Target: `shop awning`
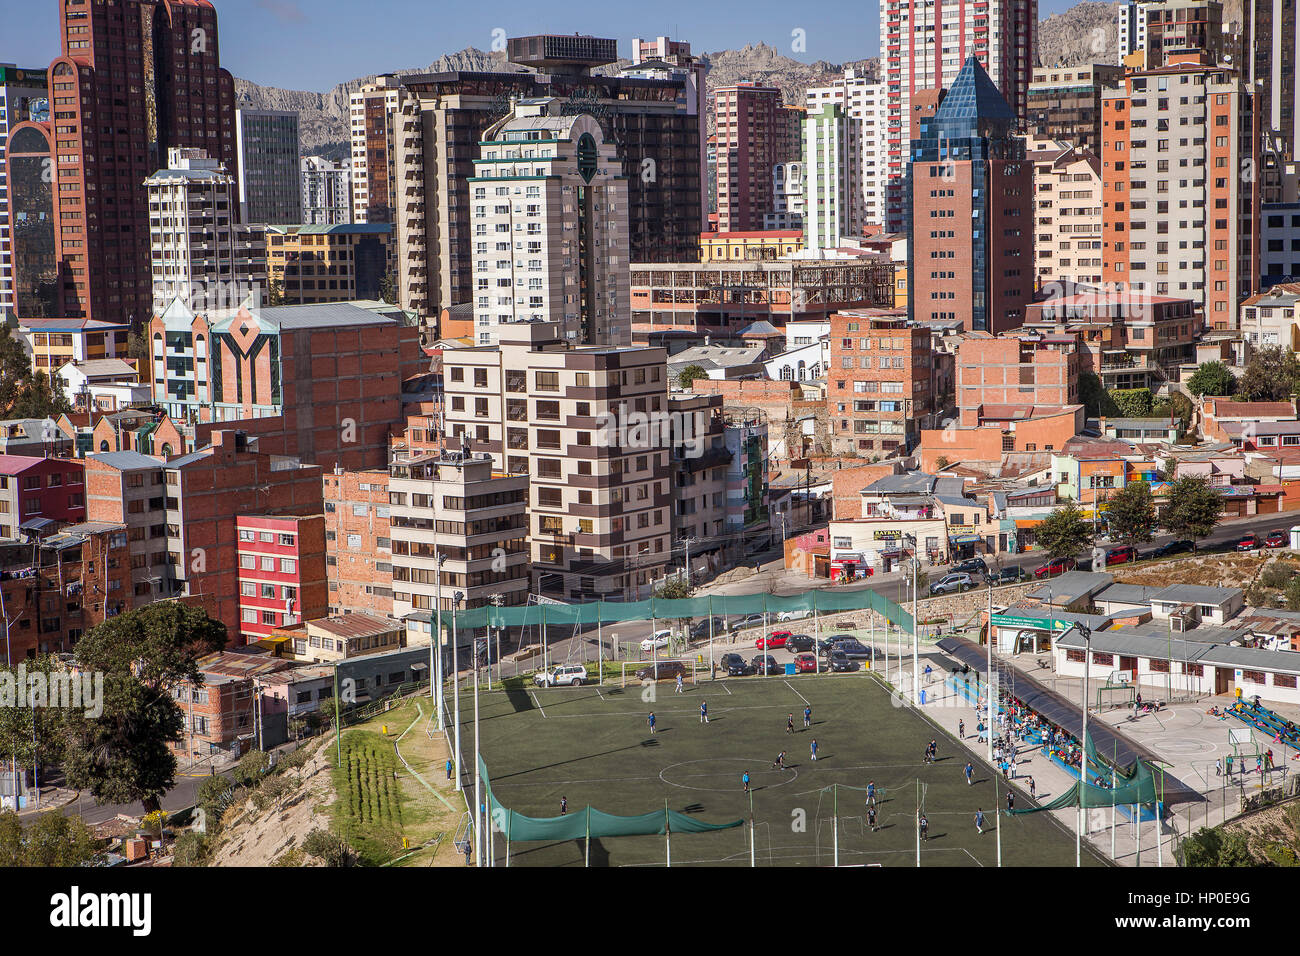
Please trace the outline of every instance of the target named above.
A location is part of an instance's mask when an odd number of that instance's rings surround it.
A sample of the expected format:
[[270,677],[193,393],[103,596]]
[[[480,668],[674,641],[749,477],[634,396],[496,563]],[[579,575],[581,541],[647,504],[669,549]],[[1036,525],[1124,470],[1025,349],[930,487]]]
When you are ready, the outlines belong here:
[[959,534],[957,535],[950,535],[950,541],[959,544],[964,544],[981,543],[983,540],[982,536],[975,534]]

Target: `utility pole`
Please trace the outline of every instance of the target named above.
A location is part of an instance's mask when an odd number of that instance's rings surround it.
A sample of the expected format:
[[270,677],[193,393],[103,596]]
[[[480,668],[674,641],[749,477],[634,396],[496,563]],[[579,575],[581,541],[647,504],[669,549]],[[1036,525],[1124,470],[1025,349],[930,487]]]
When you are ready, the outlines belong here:
[[991,765],[993,761],[993,704],[992,695],[993,673],[993,654],[992,650],[994,638],[993,611],[993,583],[991,578],[988,582],[988,612],[989,618],[986,633],[986,639],[987,665],[985,695],[986,699],[986,714],[985,718],[987,749],[987,759]]
[[[459,682],[457,636],[457,623],[456,610],[464,595],[462,591],[456,591],[453,596],[452,621],[453,679],[454,703],[454,750],[455,774],[455,790],[462,790],[460,735]],[[477,806],[474,819],[477,826]]]
[[1085,819],[1084,798],[1087,791],[1087,742],[1088,694],[1091,630],[1085,625],[1078,625],[1079,630],[1085,641],[1085,657],[1084,666],[1082,729],[1080,763],[1080,779],[1081,783],[1076,834],[1076,867],[1081,867],[1081,853],[1082,833]]

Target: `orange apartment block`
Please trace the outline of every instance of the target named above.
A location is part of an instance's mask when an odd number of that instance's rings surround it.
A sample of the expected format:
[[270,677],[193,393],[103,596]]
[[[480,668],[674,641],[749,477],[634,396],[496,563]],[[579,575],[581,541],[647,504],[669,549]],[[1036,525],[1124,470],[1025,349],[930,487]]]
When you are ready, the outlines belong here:
[[1084,408],[1080,405],[1044,408],[1024,407],[1010,409],[1018,415],[1015,419],[997,420],[989,419],[978,425],[923,431],[921,435],[921,470],[931,472],[942,470],[938,460],[945,459],[949,465],[961,462],[998,462],[1006,452],[1039,452],[1059,450],[1084,427]]
[[389,473],[385,470],[347,471],[336,469],[322,478],[325,516],[325,559],[328,587],[329,614],[334,615],[361,612],[382,616],[391,616],[393,609],[392,566],[389,508]]
[[933,361],[930,329],[909,319],[905,310],[865,310],[840,311],[830,317],[830,367],[828,371],[827,408],[833,452],[840,453],[852,451],[862,455],[888,455],[907,449],[922,429],[934,423]]
[[1072,335],[1029,335],[990,337],[978,336],[968,338],[959,345],[957,359],[957,400],[961,426],[977,426],[987,417],[1001,418],[1001,414],[985,416],[985,406],[1046,407],[1062,408],[1078,402],[1079,355],[1076,338]]

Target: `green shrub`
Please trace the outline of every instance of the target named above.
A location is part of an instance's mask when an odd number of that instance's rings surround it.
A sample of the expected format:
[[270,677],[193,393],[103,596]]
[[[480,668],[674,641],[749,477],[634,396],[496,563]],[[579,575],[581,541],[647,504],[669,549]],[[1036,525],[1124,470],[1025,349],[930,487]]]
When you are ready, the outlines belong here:
[[212,844],[207,835],[192,831],[181,834],[176,840],[173,847],[173,865],[183,867],[199,867],[207,865],[208,858]]

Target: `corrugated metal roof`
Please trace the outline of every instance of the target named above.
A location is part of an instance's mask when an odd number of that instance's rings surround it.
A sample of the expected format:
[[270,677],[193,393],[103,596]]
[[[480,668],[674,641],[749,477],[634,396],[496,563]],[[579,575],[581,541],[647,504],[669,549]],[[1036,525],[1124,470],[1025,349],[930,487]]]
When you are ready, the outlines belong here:
[[356,612],[308,622],[309,628],[317,628],[340,638],[349,638],[374,636],[403,628],[402,621],[379,617],[361,612]]
[[101,462],[119,470],[135,470],[147,468],[156,468],[161,466],[161,460],[132,451],[116,451],[90,454],[89,459]]

